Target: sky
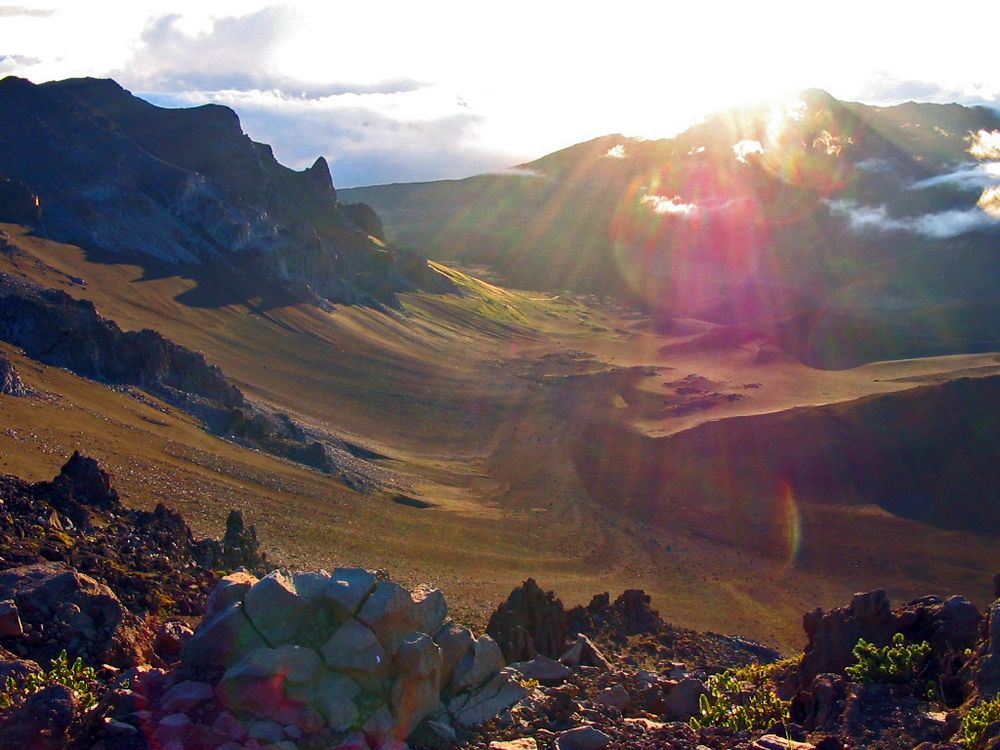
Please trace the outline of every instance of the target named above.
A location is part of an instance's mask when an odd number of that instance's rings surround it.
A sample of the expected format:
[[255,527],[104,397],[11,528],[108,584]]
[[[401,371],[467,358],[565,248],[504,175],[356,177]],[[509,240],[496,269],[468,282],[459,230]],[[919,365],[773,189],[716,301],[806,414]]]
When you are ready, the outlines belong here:
[[1000,67],[995,61],[993,31],[1000,26],[1000,2],[942,3],[840,0],[834,3],[668,1],[588,4],[555,0],[454,2],[380,0],[274,3],[220,0],[111,3],[22,0],[14,5],[0,5],[0,75],[18,75],[36,82],[82,76],[112,77],[135,94],[162,106],[188,106],[212,102],[234,107],[252,139],[272,144],[279,161],[303,169],[322,154],[329,161],[337,187],[464,177],[521,163],[608,132],[646,138],[669,137],[718,110],[762,100],[788,97],[805,88],[822,87],[838,98],[883,105],[913,100],[1000,105]]

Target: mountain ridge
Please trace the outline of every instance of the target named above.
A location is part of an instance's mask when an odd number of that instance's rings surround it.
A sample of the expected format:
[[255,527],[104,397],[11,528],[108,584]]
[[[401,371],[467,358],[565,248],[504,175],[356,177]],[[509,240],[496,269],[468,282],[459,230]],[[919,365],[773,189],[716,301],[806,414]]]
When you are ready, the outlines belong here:
[[37,85],[9,76],[0,81],[0,135],[20,147],[0,154],[0,178],[22,185],[34,195],[42,228],[53,236],[117,256],[125,256],[153,265],[183,266],[194,276],[215,271],[252,280],[261,290],[277,284],[304,301],[391,304],[395,292],[423,287],[445,289],[448,285],[420,259],[385,247],[376,215],[364,207],[345,207],[339,201],[324,157],[299,173],[277,163],[269,146],[250,141],[233,109],[212,104],[193,108],[165,109],[141,100],[110,79],[73,79]]

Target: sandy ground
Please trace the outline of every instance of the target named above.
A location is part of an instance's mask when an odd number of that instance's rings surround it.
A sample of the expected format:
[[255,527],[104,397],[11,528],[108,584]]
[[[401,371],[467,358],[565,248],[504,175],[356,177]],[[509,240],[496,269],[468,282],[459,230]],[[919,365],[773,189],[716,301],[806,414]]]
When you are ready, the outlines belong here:
[[[464,296],[405,295],[399,312],[340,307],[329,313],[307,306],[267,308],[261,299],[215,307],[186,302],[197,287],[199,300],[218,298],[208,282],[89,260],[80,249],[41,240],[5,225],[20,253],[0,256],[0,270],[22,274],[94,302],[100,312],[128,329],[152,327],[183,344],[203,352],[251,395],[387,457],[380,461],[425,508],[402,506],[386,494],[358,495],[336,480],[208,436],[190,418],[167,407],[155,409],[126,394],[29,361],[4,344],[27,382],[50,396],[34,401],[0,397],[0,472],[47,479],[76,447],[107,463],[128,502],[148,508],[160,500],[184,512],[199,532],[219,535],[228,509],[242,507],[275,558],[299,567],[356,563],[386,568],[409,583],[428,581],[445,588],[457,616],[480,625],[509,590],[529,574],[572,605],[599,591],[644,587],[666,618],[687,626],[746,635],[790,651],[802,645],[801,613],[810,608],[843,604],[853,591],[879,586],[896,598],[956,590],[985,603],[996,562],[994,537],[943,530],[890,515],[875,507],[802,500],[785,508],[740,486],[707,487],[718,498],[710,508],[675,497],[642,504],[591,477],[585,457],[597,436],[611,453],[619,434],[674,439],[707,422],[841,402],[949,379],[1000,374],[995,353],[869,364],[852,370],[822,371],[806,367],[753,336],[695,321],[677,321],[665,332],[633,312],[590,301],[506,292],[487,285],[471,285]],[[650,460],[626,452],[616,457],[629,472],[629,460]]]

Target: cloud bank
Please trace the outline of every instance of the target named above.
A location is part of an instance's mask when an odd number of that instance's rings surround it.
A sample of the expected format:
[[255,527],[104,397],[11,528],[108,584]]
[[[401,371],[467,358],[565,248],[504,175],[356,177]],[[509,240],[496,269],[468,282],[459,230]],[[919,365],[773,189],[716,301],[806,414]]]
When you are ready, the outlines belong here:
[[844,200],[826,201],[831,214],[847,218],[849,229],[858,234],[868,232],[906,232],[934,239],[945,239],[972,231],[985,230],[994,230],[1000,228],[1000,219],[978,207],[967,209],[955,209],[909,217],[892,217],[885,206],[861,206],[852,201]]

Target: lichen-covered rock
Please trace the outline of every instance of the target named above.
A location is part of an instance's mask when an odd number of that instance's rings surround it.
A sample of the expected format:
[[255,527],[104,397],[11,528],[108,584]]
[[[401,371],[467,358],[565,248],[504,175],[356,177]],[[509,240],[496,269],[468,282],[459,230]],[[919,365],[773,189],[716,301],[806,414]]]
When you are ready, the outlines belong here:
[[210,619],[220,612],[243,600],[250,588],[256,584],[259,579],[251,574],[244,571],[237,571],[219,579],[212,591],[205,608],[204,619]]
[[274,647],[291,642],[307,616],[305,599],[299,595],[293,576],[286,571],[276,570],[254,584],[245,596],[245,612],[260,634]]
[[426,716],[444,710],[440,698],[441,687],[440,676],[442,663],[440,647],[425,633],[412,633],[404,637],[396,654],[396,663],[399,673],[390,693],[390,708],[398,723],[397,737],[405,738]]
[[357,720],[359,713],[355,700],[361,691],[359,685],[346,675],[324,669],[312,682],[310,686],[312,693],[312,705],[325,720],[328,726],[339,731],[349,728]]

